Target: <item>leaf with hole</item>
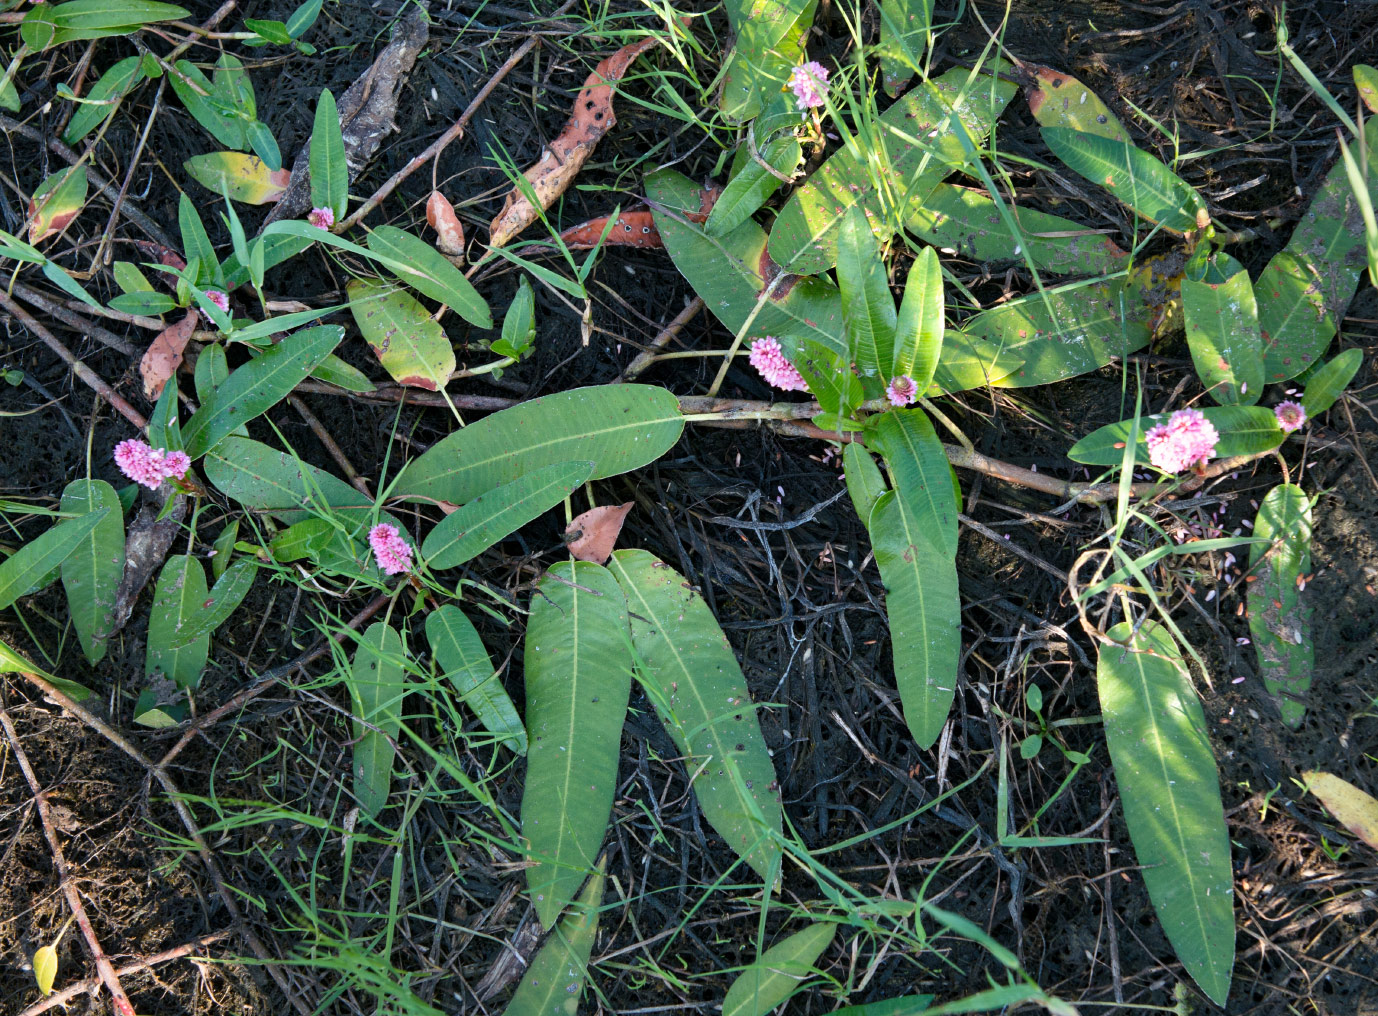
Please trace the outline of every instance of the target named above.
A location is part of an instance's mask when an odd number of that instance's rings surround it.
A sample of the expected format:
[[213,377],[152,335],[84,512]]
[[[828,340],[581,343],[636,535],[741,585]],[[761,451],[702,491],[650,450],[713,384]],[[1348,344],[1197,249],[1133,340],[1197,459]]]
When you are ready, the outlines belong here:
[[474,326],[485,329],[493,328],[492,318],[486,303],[461,272],[429,243],[396,227],[383,225],[370,232],[368,242],[370,249],[392,260],[388,266],[401,281],[427,296],[445,304]]
[[722,1016],[765,1016],[796,993],[810,976],[815,973],[815,963],[835,938],[837,926],[831,923],[817,923],[789,936],[768,949],[738,975],[728,990],[722,1006]]
[[1129,137],[1109,107],[1092,91],[1076,78],[1048,66],[1024,63],[1022,70],[1025,76],[1025,96],[1034,119],[1043,127],[1062,127],[1124,143],[1129,142]]
[[892,98],[897,97],[914,75],[922,69],[922,56],[927,49],[933,16],[934,0],[881,0],[879,6],[880,28],[878,54],[886,93]]
[[1107,742],[1131,840],[1150,897],[1163,928],[1179,959],[1203,991],[1218,1005],[1226,1004],[1235,952],[1231,850],[1222,804],[1216,765],[1203,712],[1176,645],[1165,628],[1149,620],[1136,631],[1127,621],[1114,626],[1106,635],[1120,645],[1102,644],[1098,651],[1097,682]]
[[116,62],[97,80],[78,105],[62,134],[62,140],[69,145],[76,145],[106,120],[114,111],[118,102],[143,80],[140,57],[130,56]]
[[125,533],[119,498],[113,487],[102,480],[79,479],[68,484],[62,493],[61,510],[79,517],[92,512],[103,512],[103,517],[87,534],[61,564],[61,577],[77,638],[88,661],[94,665],[104,657],[106,650],[105,636],[111,630],[125,562]]
[[26,542],[0,564],[0,610],[7,608],[19,598],[38,588],[50,575],[54,575],[68,556],[76,552],[89,535],[107,516],[109,509],[101,508],[58,523],[35,538]]
[[605,861],[601,861],[580,895],[532,960],[504,1012],[504,1016],[572,1016],[576,1014],[597,932],[598,914],[603,894]]
[[209,656],[210,636],[209,632],[175,648],[172,643],[183,630],[194,624],[208,593],[204,568],[195,556],[183,554],[169,557],[159,575],[149,622],[145,666],[145,678],[159,674],[175,683],[178,688],[195,690]]
[[398,633],[386,623],[375,623],[359,638],[348,682],[355,718],[353,722],[354,742],[353,754],[354,794],[362,815],[374,819],[386,806],[391,784],[392,766],[396,752],[395,743],[401,729],[402,700],[406,691],[404,666],[405,648]]
[[363,336],[386,371],[400,384],[438,392],[445,386],[456,367],[454,350],[444,331],[422,304],[392,283],[369,279],[353,279],[346,286],[350,309]]
[[684,757],[702,813],[731,849],[764,878],[775,878],[782,852],[776,839],[782,827],[782,812],[774,768],[740,666],[710,608],[683,576],[645,550],[616,550],[609,565],[626,596],[641,681],[663,724]]
[[441,676],[454,688],[461,701],[473,712],[485,730],[499,739],[516,754],[525,755],[528,748],[526,731],[479,635],[469,618],[457,607],[445,603],[426,616],[425,632]]
[[1363,361],[1363,351],[1358,348],[1351,348],[1343,351],[1311,373],[1307,380],[1301,401],[1309,418],[1313,418],[1326,411],[1337,401],[1357,373]]
[[285,193],[291,172],[284,169],[271,170],[259,156],[235,151],[223,151],[196,156],[183,163],[184,170],[200,184],[216,194],[247,204],[258,205],[277,202]]
[[[1201,412],[1216,429],[1220,436],[1215,455],[1217,459],[1263,452],[1280,445],[1285,437],[1272,410],[1255,406],[1217,406],[1201,408]],[[1118,466],[1124,459],[1124,447],[1133,424],[1131,419],[1102,427],[1078,441],[1067,453],[1072,461],[1089,465]],[[1170,414],[1163,413],[1139,417],[1139,437],[1134,461],[1136,465],[1147,465],[1149,461],[1145,436],[1148,429],[1167,419]]]
[[1226,255],[1221,255],[1222,269],[1228,276],[1223,283],[1182,279],[1181,295],[1187,340],[1198,377],[1216,403],[1252,405],[1258,401],[1264,387],[1263,346],[1254,291],[1247,270]]
[[77,217],[84,206],[88,190],[87,171],[83,164],[56,172],[46,178],[34,193],[28,205],[28,220],[29,242],[34,245],[60,232]]
[[675,395],[657,386],[623,384],[578,388],[538,398],[501,411],[456,430],[411,462],[399,475],[393,492],[399,496],[416,496],[462,504],[541,467],[557,463],[590,460],[596,464],[590,479],[601,479],[636,469],[660,457],[676,443],[685,423]]
[[1302,773],[1308,791],[1317,797],[1338,821],[1354,835],[1373,849],[1378,850],[1378,800],[1346,781],[1329,773],[1311,770]]
[[1298,728],[1305,715],[1305,697],[1311,685],[1314,662],[1314,645],[1310,622],[1311,609],[1304,601],[1304,585],[1311,572],[1312,515],[1310,498],[1295,484],[1282,484],[1272,488],[1264,498],[1254,521],[1254,535],[1264,541],[1250,547],[1250,576],[1246,587],[1249,625],[1265,688],[1276,701],[1285,724]]
[[527,712],[528,763],[521,808],[522,831],[531,864],[526,870],[530,898],[543,925],[549,929],[572,900],[593,867],[602,846],[616,790],[622,728],[630,695],[633,664],[627,602],[616,578],[606,568],[589,562],[561,562],[549,569],[534,591],[524,647]]
[[422,548],[422,555],[433,570],[458,567],[565,500],[592,475],[594,463],[588,460],[554,464],[537,468],[510,482],[494,488],[467,502],[441,520],[426,538]]
[[303,330],[287,337],[234,371],[215,390],[213,396],[198,409],[181,431],[185,449],[193,459],[202,456],[220,441],[282,400],[330,354],[344,337],[341,326],[325,325]]

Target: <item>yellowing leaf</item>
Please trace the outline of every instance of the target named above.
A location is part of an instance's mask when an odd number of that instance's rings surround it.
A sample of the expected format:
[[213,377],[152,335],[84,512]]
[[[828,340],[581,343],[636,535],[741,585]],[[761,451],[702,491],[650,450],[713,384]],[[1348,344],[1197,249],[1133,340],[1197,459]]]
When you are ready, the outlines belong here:
[[370,279],[354,279],[347,286],[351,312],[365,339],[378,357],[380,363],[396,381],[402,384],[437,391],[444,387],[456,366],[454,351],[440,325],[432,319],[425,307],[406,293],[388,283]]
[[29,205],[29,229],[30,243],[35,244],[52,235],[59,233],[78,215],[84,204],[87,193],[87,174],[85,166],[78,166],[54,174],[45,179],[33,196]]
[[58,961],[56,949],[51,945],[40,947],[34,954],[32,963],[35,980],[40,991],[45,997],[51,993],[58,967]]
[[271,170],[257,156],[240,152],[221,151],[193,157],[184,163],[184,169],[203,186],[215,193],[243,203],[257,205],[277,202],[285,191],[290,178],[290,171],[285,169]]
[[1302,774],[1309,791],[1318,798],[1339,822],[1370,847],[1378,850],[1378,800],[1344,780],[1331,774],[1317,771],[1307,771]]

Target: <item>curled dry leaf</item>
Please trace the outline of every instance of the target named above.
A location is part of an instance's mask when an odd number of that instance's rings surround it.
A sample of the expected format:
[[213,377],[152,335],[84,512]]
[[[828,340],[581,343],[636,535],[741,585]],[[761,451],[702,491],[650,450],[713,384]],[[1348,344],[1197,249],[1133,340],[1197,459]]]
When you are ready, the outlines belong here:
[[199,321],[199,312],[192,308],[183,320],[167,327],[153,339],[140,362],[140,369],[145,395],[151,399],[157,399],[161,394],[167,380],[173,376],[182,363],[184,350]]
[[601,506],[592,508],[575,517],[564,535],[571,555],[579,560],[595,562],[600,565],[605,564],[613,552],[626,516],[635,502],[628,502],[618,506]]
[[436,189],[431,194],[427,202],[426,211],[427,222],[437,234],[436,247],[441,253],[451,257],[463,257],[465,250],[465,239],[463,225],[458,218],[450,201]]
[[[664,245],[654,221],[653,214],[649,209],[637,208],[621,212],[603,243],[607,246],[628,246],[646,249],[663,249]],[[571,249],[589,249],[595,247],[607,228],[610,216],[602,216],[564,231],[560,239]],[[704,223],[722,190],[714,187],[700,191],[701,208],[697,213],[685,213],[686,221]]]
[[[568,187],[601,138],[616,122],[612,105],[613,85],[622,78],[633,60],[657,41],[654,37],[649,37],[626,46],[602,61],[586,81],[575,101],[572,115],[557,138],[548,146],[538,162],[526,171],[525,175],[543,209],[548,208]],[[491,246],[502,246],[537,218],[537,211],[517,187],[507,197],[502,209],[491,225]]]

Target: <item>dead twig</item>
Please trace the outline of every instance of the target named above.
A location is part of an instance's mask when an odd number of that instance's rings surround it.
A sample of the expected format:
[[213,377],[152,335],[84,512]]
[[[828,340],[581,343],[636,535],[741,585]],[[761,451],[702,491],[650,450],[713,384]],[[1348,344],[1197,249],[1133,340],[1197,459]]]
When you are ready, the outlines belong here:
[[125,338],[116,335],[43,294],[15,281],[11,288],[14,294],[24,301],[48,314],[77,331],[90,337],[128,356],[135,357],[141,355],[141,351]]
[[701,297],[695,296],[692,301],[661,330],[647,347],[633,359],[621,375],[620,381],[630,381],[636,378],[655,361],[657,353],[677,337],[684,328],[705,306]]

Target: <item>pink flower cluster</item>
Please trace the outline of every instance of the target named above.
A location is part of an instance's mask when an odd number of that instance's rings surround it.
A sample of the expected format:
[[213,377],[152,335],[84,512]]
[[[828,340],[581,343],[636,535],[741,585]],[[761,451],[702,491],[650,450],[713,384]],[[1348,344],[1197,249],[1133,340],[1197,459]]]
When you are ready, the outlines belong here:
[[1200,410],[1184,409],[1173,413],[1167,422],[1149,429],[1145,435],[1151,463],[1165,472],[1174,473],[1203,464],[1213,457],[1220,438],[1217,430]]
[[386,523],[379,523],[369,531],[368,539],[378,564],[385,574],[394,575],[409,572],[412,567],[412,548],[402,537],[397,527]]
[[313,226],[320,229],[328,230],[334,225],[335,219],[333,211],[330,207],[318,207],[312,209],[308,216],[308,223]]
[[794,93],[799,109],[803,110],[824,106],[828,90],[829,71],[815,60],[794,67],[788,80],[788,86]]
[[749,357],[749,361],[771,386],[787,391],[807,391],[807,385],[798,371],[786,358],[777,339],[769,336],[752,341]]
[[918,396],[917,386],[915,381],[907,375],[901,375],[894,378],[886,390],[887,399],[896,407],[906,406],[914,402]]
[[221,291],[215,290],[208,290],[205,294],[208,300],[223,312],[229,313],[229,300],[227,294]]
[[1304,407],[1296,401],[1289,400],[1279,403],[1274,410],[1279,427],[1288,434],[1298,429],[1306,423],[1308,418]]
[[168,478],[182,479],[190,468],[190,460],[185,452],[154,448],[141,440],[129,439],[117,444],[114,450],[114,460],[126,477],[150,489],[156,490]]

